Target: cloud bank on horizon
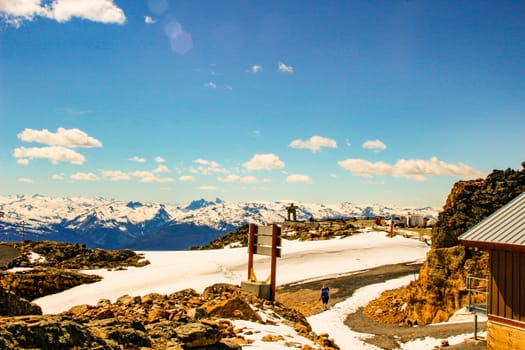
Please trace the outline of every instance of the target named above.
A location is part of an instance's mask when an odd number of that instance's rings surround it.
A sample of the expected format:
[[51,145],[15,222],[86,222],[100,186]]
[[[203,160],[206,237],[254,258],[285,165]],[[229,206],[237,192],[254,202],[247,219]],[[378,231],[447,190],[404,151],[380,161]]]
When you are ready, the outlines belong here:
[[[418,159],[400,159],[394,164],[388,164],[384,162],[373,162],[363,159],[350,158],[336,162],[340,167],[356,176],[369,177],[377,175],[385,175],[395,177],[401,177],[417,181],[428,180],[428,176],[449,176],[467,179],[479,178],[485,176],[482,172],[462,163],[454,164],[439,160],[436,156],[428,160]],[[77,147],[102,147],[102,143],[97,139],[78,129],[70,129],[58,128],[56,132],[51,132],[47,129],[37,130],[27,128],[16,136],[24,142],[37,142],[50,146],[29,148],[19,147],[13,151],[13,156],[20,165],[28,165],[30,160],[37,158],[47,159],[54,165],[61,161],[77,165],[82,165],[86,157],[70,149]],[[161,178],[154,175],[160,173],[167,173],[171,171],[165,164],[164,157],[158,156],[152,160],[160,165],[150,171],[137,171],[126,172],[119,170],[99,170],[100,176],[90,172],[86,173],[78,172],[70,176],[71,180],[86,181],[96,181],[107,179],[114,181],[121,181],[130,180],[134,177],[139,178],[141,182],[152,183],[150,182],[168,183],[176,180],[169,177]],[[262,182],[269,183],[271,179],[259,179],[254,176],[241,176],[238,169],[228,169],[221,167],[219,162],[199,158],[192,162],[197,165],[183,170],[189,173],[204,175],[229,174],[224,177],[216,177],[217,182],[251,184]],[[286,165],[276,154],[254,154],[252,158],[243,163],[243,167],[248,171],[285,169]],[[297,139],[290,142],[289,147],[297,149],[308,149],[315,153],[323,147],[330,148],[337,148],[337,142],[330,138],[314,135],[305,141]],[[312,183],[311,176],[303,174],[291,174],[286,177],[286,183]],[[386,150],[386,145],[380,140],[371,140],[363,143],[363,149]],[[147,163],[146,158],[134,156],[128,160],[139,163]],[[181,181],[187,182],[195,179],[190,175],[181,175]],[[54,178],[59,180],[63,178]]]

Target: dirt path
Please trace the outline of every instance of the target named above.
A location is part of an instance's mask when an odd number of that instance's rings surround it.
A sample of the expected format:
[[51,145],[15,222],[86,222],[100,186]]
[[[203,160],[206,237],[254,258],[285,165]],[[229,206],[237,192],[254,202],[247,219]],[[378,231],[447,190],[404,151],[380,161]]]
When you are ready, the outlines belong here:
[[[386,265],[349,274],[330,276],[321,280],[299,282],[281,286],[277,290],[277,300],[284,304],[295,308],[307,316],[317,313],[321,311],[321,304],[319,300],[319,292],[322,285],[325,281],[330,288],[331,293],[330,306],[351,297],[355,290],[368,285],[382,282],[411,274],[416,275],[422,264],[408,263],[403,264]],[[429,336],[438,339],[445,339],[451,336],[461,334],[473,332],[473,323],[459,323],[435,326],[428,326],[412,327],[401,325],[395,325],[379,323],[367,317],[361,310],[349,315],[344,323],[354,331],[375,335],[366,341],[383,349],[394,349],[401,343],[411,340]],[[477,350],[486,349],[486,344],[482,342],[473,343],[467,342],[450,348],[458,350]],[[478,330],[485,330],[486,324],[481,321],[478,325]]]

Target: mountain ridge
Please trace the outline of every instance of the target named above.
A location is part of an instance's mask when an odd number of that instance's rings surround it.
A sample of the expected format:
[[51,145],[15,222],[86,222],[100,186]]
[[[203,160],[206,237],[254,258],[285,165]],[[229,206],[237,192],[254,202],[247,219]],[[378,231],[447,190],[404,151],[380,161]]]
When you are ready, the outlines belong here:
[[[226,202],[218,198],[213,201],[202,199],[179,205],[152,202],[128,201],[100,198],[66,197],[53,197],[41,195],[0,195],[0,209],[4,214],[0,221],[0,240],[11,241],[26,239],[37,240],[42,239],[84,243],[88,246],[115,249],[132,247],[140,250],[142,241],[149,249],[186,249],[194,245],[207,243],[211,240],[248,223],[254,223],[262,225],[285,221],[290,201],[272,201]],[[297,202],[297,220],[307,220],[313,217],[317,219],[381,216],[417,214],[436,219],[439,209],[435,208],[398,207],[390,205],[374,204],[363,205],[346,202],[335,204],[321,204]],[[201,236],[202,240],[192,235],[192,231]]]

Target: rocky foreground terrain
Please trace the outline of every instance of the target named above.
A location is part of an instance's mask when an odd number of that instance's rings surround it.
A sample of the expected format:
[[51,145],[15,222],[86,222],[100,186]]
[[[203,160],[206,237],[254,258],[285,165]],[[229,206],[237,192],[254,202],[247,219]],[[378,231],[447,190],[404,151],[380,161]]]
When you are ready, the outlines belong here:
[[[315,349],[339,349],[327,335],[317,336],[302,314],[277,302],[271,302],[257,298],[232,285],[213,285],[200,294],[190,288],[169,295],[151,294],[142,297],[125,295],[114,302],[107,300],[100,300],[97,305],[78,305],[58,315],[43,315],[40,307],[30,301],[39,297],[55,293],[85,283],[90,283],[100,280],[99,276],[80,273],[76,269],[116,268],[121,269],[130,266],[142,266],[149,263],[142,256],[131,251],[108,251],[64,243],[27,241],[22,243],[0,244],[0,252],[3,258],[0,285],[0,349],[157,349],[237,349],[253,341],[246,337],[250,333],[242,328],[235,328],[230,320],[247,320],[263,324],[285,323],[301,335],[318,345]],[[281,336],[267,335],[264,340],[269,341],[283,340]],[[289,346],[298,347],[290,340]],[[305,350],[312,348],[304,345]]]
[[[114,304],[107,300],[100,300],[96,306],[80,305],[58,315],[31,315],[11,317],[0,317],[0,348],[5,349],[36,348],[41,349],[95,349],[99,350],[128,349],[166,349],[179,350],[192,348],[207,349],[237,349],[252,342],[244,336],[243,329],[235,328],[230,320],[239,319],[268,324],[282,322],[292,327],[301,335],[312,340],[323,349],[339,349],[327,335],[318,336],[314,333],[303,315],[277,302],[271,302],[259,299],[235,286],[222,284],[209,287],[201,295],[191,289],[183,290],[170,295],[150,294],[142,297],[123,295]],[[283,337],[267,335],[266,341],[275,341],[274,337]],[[303,350],[314,349],[306,345]],[[291,342],[289,346],[294,347],[298,345]]]
[[[48,241],[5,242],[0,245],[0,255],[6,260],[0,263],[0,287],[28,300],[33,300],[48,295],[57,293],[82,284],[99,281],[101,277],[78,272],[78,270],[113,269],[119,269],[134,266],[140,267],[150,263],[141,255],[129,250],[113,250],[91,249],[81,245]],[[14,267],[18,268],[16,272],[6,271]]]

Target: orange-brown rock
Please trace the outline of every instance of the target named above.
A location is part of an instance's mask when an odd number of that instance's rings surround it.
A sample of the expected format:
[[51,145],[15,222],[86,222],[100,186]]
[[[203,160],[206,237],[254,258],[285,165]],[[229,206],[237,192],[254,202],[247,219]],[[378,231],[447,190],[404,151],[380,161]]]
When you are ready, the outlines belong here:
[[[487,277],[488,253],[471,248],[467,248],[459,244],[458,236],[507,203],[515,197],[525,191],[525,169],[518,171],[508,169],[504,171],[495,170],[484,179],[457,182],[453,187],[439,216],[438,224],[432,229],[432,244],[426,260],[419,273],[418,279],[407,286],[393,291],[387,291],[365,308],[365,313],[371,318],[381,322],[396,323],[425,324],[446,321],[456,311],[467,304],[466,276]],[[473,294],[473,303],[485,302],[483,294]]]

